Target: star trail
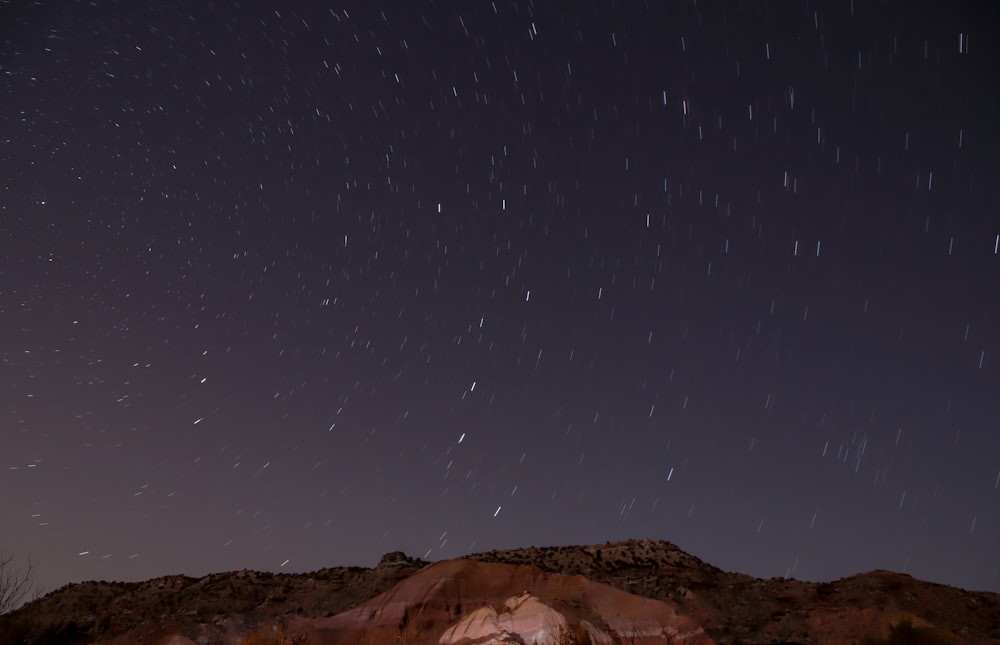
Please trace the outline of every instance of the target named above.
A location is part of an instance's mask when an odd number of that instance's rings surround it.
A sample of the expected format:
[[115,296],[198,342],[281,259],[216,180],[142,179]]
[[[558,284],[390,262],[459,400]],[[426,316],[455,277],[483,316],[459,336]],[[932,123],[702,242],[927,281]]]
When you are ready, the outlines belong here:
[[758,576],[829,580],[880,567],[966,588],[1000,591],[1000,84],[997,15],[986,3],[606,1],[330,2],[64,2],[0,3],[0,548],[33,561],[42,590],[86,579],[129,580],[240,569],[307,571],[333,565],[374,565],[387,550],[435,560],[496,548],[597,543],[634,537],[666,539],[715,566]]

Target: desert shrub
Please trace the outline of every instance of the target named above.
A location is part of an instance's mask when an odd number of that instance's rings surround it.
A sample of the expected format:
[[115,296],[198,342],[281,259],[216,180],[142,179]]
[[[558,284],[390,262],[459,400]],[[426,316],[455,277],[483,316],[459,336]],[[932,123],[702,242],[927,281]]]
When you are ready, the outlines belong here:
[[13,554],[6,554],[0,550],[0,614],[6,614],[16,609],[29,597],[33,590],[33,564],[29,558],[26,568],[22,569],[15,568]]
[[591,645],[592,643],[590,636],[586,629],[581,624],[574,627],[568,626],[561,628],[558,641],[559,645]]
[[908,618],[895,625],[891,626],[888,638],[875,637],[869,636],[862,640],[860,645],[948,645],[949,641],[938,636],[930,629],[914,627]]
[[68,645],[82,641],[86,642],[87,635],[74,621],[60,622],[48,622],[21,616],[6,616],[0,620],[0,645]]
[[33,630],[33,624],[25,618],[5,616],[0,619],[0,644],[10,644],[30,642],[30,636]]

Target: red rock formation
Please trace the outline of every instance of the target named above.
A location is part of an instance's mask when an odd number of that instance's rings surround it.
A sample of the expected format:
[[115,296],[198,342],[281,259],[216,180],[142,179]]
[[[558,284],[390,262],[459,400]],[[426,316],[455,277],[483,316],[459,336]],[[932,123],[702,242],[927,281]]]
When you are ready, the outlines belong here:
[[710,644],[711,640],[692,619],[677,614],[667,602],[643,598],[579,576],[548,574],[533,566],[485,563],[459,559],[431,564],[392,589],[351,610],[328,619],[310,621],[311,643],[326,645],[369,643],[376,645],[394,643],[463,645],[477,643],[527,642],[542,645],[562,645],[566,643],[633,643],[640,645],[673,643]]

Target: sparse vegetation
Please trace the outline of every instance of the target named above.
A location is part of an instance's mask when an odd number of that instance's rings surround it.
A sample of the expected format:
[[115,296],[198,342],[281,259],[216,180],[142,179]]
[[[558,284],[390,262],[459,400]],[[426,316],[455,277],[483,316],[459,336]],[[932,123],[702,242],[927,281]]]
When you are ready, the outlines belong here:
[[572,627],[568,626],[564,627],[560,630],[559,645],[592,645],[592,641],[588,632],[582,625],[577,625]]
[[32,576],[33,572],[33,565],[29,557],[25,570],[19,569],[13,565],[14,554],[5,554],[0,550],[0,615],[8,613],[19,607],[33,590]]

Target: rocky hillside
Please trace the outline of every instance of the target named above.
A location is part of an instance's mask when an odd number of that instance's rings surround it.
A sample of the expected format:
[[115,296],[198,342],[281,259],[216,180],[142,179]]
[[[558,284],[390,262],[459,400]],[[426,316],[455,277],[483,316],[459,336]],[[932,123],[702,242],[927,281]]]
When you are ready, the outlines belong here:
[[385,555],[375,568],[347,567],[328,568],[308,574],[276,574],[243,570],[194,578],[183,576],[168,576],[137,583],[89,582],[68,585],[30,603],[11,615],[0,617],[0,645],[31,643],[51,645],[95,642],[120,636],[137,628],[163,623],[185,626],[178,631],[199,631],[197,626],[233,618],[230,622],[251,627],[270,623],[278,618],[291,615],[314,617],[333,616],[385,591],[429,563],[394,552]]
[[915,626],[939,635],[943,642],[1000,643],[1000,595],[986,592],[971,592],[887,571],[874,571],[827,583],[815,583],[779,578],[765,580],[719,570],[667,542],[642,540],[605,545],[518,549],[483,553],[469,557],[489,562],[531,563],[547,571],[585,576],[635,594],[674,603],[681,613],[696,618],[708,634],[721,643],[856,643],[868,636],[887,635],[891,626],[908,620]]
[[295,631],[316,637],[309,641],[329,645],[351,645],[365,642],[422,645],[467,645],[473,643],[528,643],[568,645],[591,643],[611,643],[711,645],[711,641],[694,619],[678,614],[672,604],[639,596],[582,577],[546,572],[531,564],[502,564],[460,559],[433,563],[381,595],[333,618],[310,621],[308,625],[295,625]]
[[387,554],[375,568],[333,568],[296,576],[242,571],[193,578],[173,576],[136,583],[87,582],[61,588],[0,619],[0,643],[145,643],[156,644],[297,642],[315,644],[445,643],[455,645],[482,643],[849,643],[888,636],[893,626],[908,625],[926,643],[1000,643],[1000,595],[922,582],[905,575],[878,570],[824,584],[782,579],[763,580],[722,571],[662,541],[630,541],[603,545],[512,549],[475,554],[459,560],[431,564],[396,553]]

